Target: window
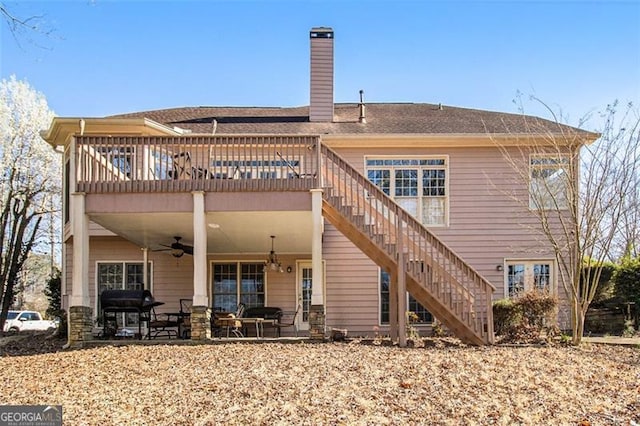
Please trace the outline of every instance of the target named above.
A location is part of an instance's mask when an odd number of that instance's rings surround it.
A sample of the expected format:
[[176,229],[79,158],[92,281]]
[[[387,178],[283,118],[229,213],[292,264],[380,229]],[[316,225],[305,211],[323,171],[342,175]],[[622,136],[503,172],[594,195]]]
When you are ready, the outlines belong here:
[[[380,269],[380,324],[390,324],[390,275],[385,271]],[[407,293],[407,310],[416,313],[419,319],[418,323],[430,323],[433,321],[433,317],[414,297]]]
[[265,302],[265,282],[263,269],[264,263],[219,263],[213,265],[213,308],[218,311],[235,312],[238,304],[244,303],[246,308],[264,306]]
[[506,296],[513,297],[520,293],[536,289],[546,291],[553,292],[552,281],[553,261],[508,261],[506,265]]
[[392,197],[399,205],[421,221],[424,225],[437,226],[446,226],[448,221],[447,207],[448,203],[447,158],[379,159],[367,158],[366,163],[368,179],[377,186],[386,194]]
[[530,183],[529,187],[530,203],[530,208],[538,210],[563,209],[568,208],[568,203],[567,190],[569,186],[568,160],[566,157],[555,155],[532,155],[530,158]]
[[[97,276],[98,296],[97,301],[98,311],[101,316],[100,300],[100,296],[104,290],[143,290],[143,262],[99,262],[97,265]],[[127,314],[124,318],[124,322],[121,323],[126,326],[137,325],[137,315],[133,314]],[[148,282],[151,283],[151,263],[149,263],[148,271],[149,277]]]

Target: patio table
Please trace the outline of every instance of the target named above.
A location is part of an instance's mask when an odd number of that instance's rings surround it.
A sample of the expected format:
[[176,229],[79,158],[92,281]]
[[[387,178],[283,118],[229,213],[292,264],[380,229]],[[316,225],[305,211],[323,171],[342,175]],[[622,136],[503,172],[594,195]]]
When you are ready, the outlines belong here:
[[266,320],[263,318],[248,318],[242,317],[238,318],[232,317],[221,317],[216,319],[221,323],[221,325],[227,328],[227,337],[229,337],[229,329],[234,326],[237,321],[243,326],[246,324],[255,324],[256,334],[257,338],[263,338],[263,323],[266,321],[273,321],[271,320]]

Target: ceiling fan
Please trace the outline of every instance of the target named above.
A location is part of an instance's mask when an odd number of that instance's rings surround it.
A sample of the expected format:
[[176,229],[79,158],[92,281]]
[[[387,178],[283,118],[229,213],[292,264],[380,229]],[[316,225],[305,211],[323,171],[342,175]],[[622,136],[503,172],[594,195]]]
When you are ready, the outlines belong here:
[[170,245],[160,244],[168,249],[154,250],[156,251],[170,251],[172,256],[177,258],[182,257],[185,253],[189,255],[193,255],[193,246],[187,245],[180,243],[182,237],[178,236],[174,236],[175,242]]

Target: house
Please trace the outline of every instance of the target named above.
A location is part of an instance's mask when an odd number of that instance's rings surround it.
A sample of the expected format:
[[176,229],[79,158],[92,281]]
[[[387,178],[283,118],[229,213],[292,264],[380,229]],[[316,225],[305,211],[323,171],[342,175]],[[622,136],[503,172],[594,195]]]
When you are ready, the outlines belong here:
[[[159,310],[177,311],[180,298],[192,299],[192,340],[208,338],[211,309],[232,311],[239,302],[252,306],[277,306],[289,311],[301,307],[297,328],[313,337],[322,337],[331,328],[348,329],[352,335],[390,334],[405,344],[405,311],[416,312],[421,323],[429,324],[435,317],[468,344],[485,344],[493,342],[492,301],[533,286],[545,287],[563,297],[552,250],[537,237],[529,209],[506,194],[513,191],[527,198],[528,182],[516,182],[513,167],[504,160],[503,151],[526,151],[528,145],[560,130],[573,132],[582,143],[596,139],[594,134],[533,117],[431,104],[362,102],[339,104],[333,102],[333,29],[313,28],[310,32],[311,62],[309,107],[189,107],[134,113],[102,118],[55,118],[42,137],[63,154],[64,167],[64,202],[63,299],[70,318],[70,343],[80,345],[91,338],[90,328],[100,311],[98,294],[107,289],[148,289],[165,304]],[[539,161],[531,154],[532,183],[547,179],[562,167],[558,161]]]

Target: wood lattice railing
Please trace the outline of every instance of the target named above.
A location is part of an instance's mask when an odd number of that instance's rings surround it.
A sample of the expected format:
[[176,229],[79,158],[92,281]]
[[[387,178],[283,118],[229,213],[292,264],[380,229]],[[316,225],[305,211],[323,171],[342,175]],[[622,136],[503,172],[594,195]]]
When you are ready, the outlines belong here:
[[76,175],[77,191],[92,193],[121,192],[236,191],[286,191],[305,190],[317,187],[319,145],[317,136],[254,136],[121,137],[99,136],[78,136],[73,146]]

